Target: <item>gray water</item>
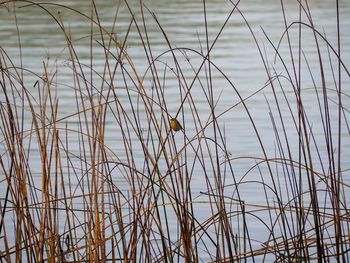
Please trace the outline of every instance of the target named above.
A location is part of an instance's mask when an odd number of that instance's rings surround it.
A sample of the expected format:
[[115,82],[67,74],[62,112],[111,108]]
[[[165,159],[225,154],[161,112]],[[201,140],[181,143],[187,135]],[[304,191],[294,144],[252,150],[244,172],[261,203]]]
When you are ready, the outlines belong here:
[[[263,189],[252,182],[260,181],[267,167],[261,167],[261,175],[257,169],[245,175],[256,162],[249,157],[263,158],[262,150],[249,118],[240,101],[238,94],[244,99],[263,87],[268,79],[259,51],[246,23],[240,13],[235,11],[220,35],[210,55],[211,60],[224,74],[212,68],[212,80],[217,115],[222,114],[217,122],[225,130],[227,150],[233,161],[234,176],[246,181],[241,190],[241,198],[250,204],[266,204]],[[18,2],[16,12],[0,9],[0,46],[17,65],[30,70],[40,76],[43,72],[43,62],[58,70],[56,85],[60,103],[58,115],[61,119],[76,112],[70,56],[61,30],[53,18],[39,6],[23,7],[25,3]],[[177,52],[188,83],[195,77],[190,65],[198,67],[202,60],[200,56],[192,51],[206,50],[206,40],[202,1],[151,1],[146,1],[146,5],[156,16],[173,47],[186,48],[184,56]],[[284,25],[280,1],[243,1],[239,3],[239,8],[251,28],[271,71],[275,69],[277,73],[286,76],[286,72],[278,58],[275,62],[274,50],[269,41],[276,47],[284,31]],[[317,52],[314,37],[311,31],[305,28],[302,32],[302,49],[313,73],[313,79],[309,74],[304,57],[301,70],[303,102],[321,157],[321,161],[315,157],[316,169],[322,169],[321,164],[327,163],[326,146],[313,80],[317,88],[321,89],[321,82]],[[270,85],[245,101],[256,126],[268,156],[272,158],[276,156],[278,149],[271,119],[269,104],[274,118],[278,117]],[[46,4],[42,6],[49,9],[58,19],[62,19],[67,30],[71,32],[74,45],[81,62],[90,65],[90,24],[85,18],[63,7]],[[309,1],[313,21],[316,27],[336,48],[337,42],[336,19],[334,1]],[[123,3],[117,13],[114,1],[98,1],[99,19],[104,27],[111,29],[116,12],[117,16],[115,35],[121,43],[131,22],[131,15]],[[206,5],[209,42],[211,46],[233,7],[229,1],[213,0]],[[332,124],[335,144],[337,136],[337,128],[338,100],[333,79],[332,70],[338,68],[335,56],[331,54],[331,65],[325,43],[319,38],[325,73],[325,81],[330,90],[329,95],[330,111],[335,120]],[[168,51],[166,40],[154,18],[146,12],[146,23],[154,57],[160,55],[158,68],[164,65],[174,66],[171,55]],[[135,27],[133,25],[126,41],[127,51],[141,76],[145,75],[144,86],[148,89],[152,89],[152,83],[145,58],[145,53]],[[350,63],[350,9],[350,1],[340,1],[342,60],[346,66]],[[169,69],[166,72],[165,93],[169,115],[175,115],[180,104],[179,83]],[[120,160],[126,160],[121,148],[122,138],[115,127],[113,119],[106,119],[106,143]],[[350,139],[345,120],[343,121],[341,150],[343,177],[348,179],[350,164]],[[204,123],[211,118],[211,112],[202,90],[196,81],[192,94]],[[292,151],[297,153],[297,134],[289,112],[288,105],[281,99],[281,106],[287,131],[292,142]],[[92,66],[97,72],[102,73],[105,61],[104,54],[98,43],[94,42]],[[56,1],[55,3],[64,4],[90,16],[90,1]],[[288,23],[299,20],[298,6],[295,0],[284,4]],[[349,78],[343,70],[343,105],[348,119],[349,113]],[[251,219],[251,230],[253,238],[263,241],[264,229],[262,224]],[[279,50],[290,72],[292,72],[288,44],[284,36]],[[207,190],[201,173],[192,178],[194,195]],[[295,111],[296,106],[292,87],[287,80],[282,80],[285,94],[290,100],[291,106]],[[186,135],[190,138],[195,135],[194,126],[189,113],[183,120],[186,127]],[[298,42],[298,26],[294,25],[290,32],[293,50],[297,52]],[[40,177],[40,157],[32,154],[32,172]],[[25,72],[28,87],[35,95],[36,89],[31,87],[39,79]],[[196,208],[203,221],[208,217],[207,207],[199,204]],[[141,21],[140,8],[136,0],[131,3],[137,21]],[[77,116],[66,119],[69,127],[77,127]],[[71,152],[78,151],[78,139],[71,138]],[[86,77],[98,85],[100,79],[95,75]],[[1,198],[3,195],[6,183],[1,175]],[[139,148],[133,154],[139,156],[141,164],[143,155]],[[281,91],[278,87],[277,96],[284,97]],[[183,142],[177,134],[179,146]],[[227,185],[232,184],[232,179],[228,178]],[[1,91],[1,104],[5,100]],[[0,154],[7,155],[3,147]],[[141,113],[141,119],[146,122],[145,116]],[[205,81],[204,70],[200,75]],[[308,22],[304,14],[302,20]],[[189,112],[187,105],[184,113]],[[125,106],[131,113],[131,107]],[[229,81],[234,84],[235,91]],[[261,218],[268,217],[265,213]],[[121,179],[120,184],[126,183]],[[203,261],[209,260],[204,256]],[[100,33],[95,29],[95,34]]]

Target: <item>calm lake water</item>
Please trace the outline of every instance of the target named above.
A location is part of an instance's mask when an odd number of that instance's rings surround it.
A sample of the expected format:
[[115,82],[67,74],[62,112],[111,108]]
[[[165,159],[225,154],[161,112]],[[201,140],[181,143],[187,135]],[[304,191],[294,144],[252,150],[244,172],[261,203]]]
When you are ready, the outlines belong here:
[[[276,104],[270,86],[262,89],[268,80],[264,65],[253,37],[244,19],[248,22],[258,42],[272,75],[277,74],[281,76],[281,84],[292,109],[296,115],[296,105],[293,90],[287,78],[287,73],[279,59],[275,59],[273,45],[277,46],[284,31],[284,24],[280,1],[241,0],[238,6],[244,17],[237,11],[233,13],[210,53],[210,59],[220,70],[213,68],[211,72],[216,114],[220,116],[218,124],[224,132],[229,158],[237,158],[233,162],[234,176],[246,182],[240,190],[241,198],[247,203],[255,205],[266,205],[265,194],[261,186],[253,183],[260,180],[267,168],[249,170],[258,160],[246,157],[263,158],[262,151],[248,115],[240,102],[238,94],[243,98],[249,98],[246,103],[270,159],[280,155],[271,117],[278,119]],[[78,127],[78,116],[66,117],[77,112],[70,56],[66,47],[67,43],[57,23],[43,8],[47,8],[59,20],[63,21],[65,28],[70,31],[74,47],[82,64],[86,65],[86,78],[92,81],[96,87],[102,84],[98,74],[103,74],[105,63],[104,51],[100,45],[99,31],[95,28],[96,39],[93,43],[93,60],[91,60],[90,37],[90,23],[86,18],[60,5],[66,5],[90,16],[90,1],[52,1],[59,5],[27,6],[25,2],[16,2],[16,12],[0,9],[0,47],[12,60],[14,64],[42,76],[45,62],[49,69],[57,69],[55,84],[59,100],[58,118],[66,118],[62,128],[66,123],[72,129]],[[145,4],[156,16],[173,48],[183,48],[183,53],[177,51],[185,78],[190,84],[195,75],[192,68],[198,68],[203,59],[193,51],[205,53],[207,43],[202,1],[163,0],[159,1],[148,0]],[[322,163],[327,167],[327,149],[315,89],[321,90],[320,68],[314,36],[305,26],[302,31],[302,48],[301,87],[305,111],[320,154],[315,159],[316,169],[322,170]],[[114,1],[98,1],[99,18],[104,28],[111,30],[116,15],[114,34],[120,43],[127,38],[126,49],[140,76],[144,76],[143,82],[146,90],[152,90],[153,86],[143,46],[129,12],[124,3],[117,9]],[[163,83],[168,113],[173,116],[179,110],[181,98],[179,91],[179,82],[174,73],[174,63],[164,35],[151,14],[146,11],[146,21],[149,39],[154,57],[160,56],[157,64]],[[335,1],[321,1],[311,0],[309,4],[315,26],[336,49],[337,43]],[[335,120],[331,119],[335,146],[338,138],[337,126],[338,100],[332,69],[337,73],[337,59],[319,37],[326,84],[329,89],[329,111]],[[211,0],[206,5],[209,42],[211,46],[233,8],[229,1]],[[350,63],[350,1],[340,1],[342,61],[347,67]],[[105,142],[120,160],[125,160],[122,135],[116,130],[114,117],[109,113],[106,120]],[[191,93],[203,123],[210,119],[211,111],[200,85],[207,87],[206,73],[203,69],[198,76],[202,82],[195,82]],[[291,151],[296,154],[298,150],[297,133],[283,94],[277,84],[277,94],[280,98],[284,121],[291,145]],[[344,178],[350,178],[350,140],[348,124],[342,121],[341,161]],[[191,139],[196,133],[189,106],[185,104],[185,114],[178,117],[186,127],[186,136]],[[198,171],[192,179],[192,188],[194,197],[207,190],[201,168],[196,166]],[[349,90],[350,78],[342,71],[344,116],[349,117],[350,96]],[[285,9],[288,24],[298,20],[299,15],[297,1],[285,1]],[[252,217],[250,221],[251,238],[262,241],[266,238],[263,225]],[[287,42],[285,36],[279,49],[289,72],[293,71]],[[34,148],[31,159],[31,170],[40,184],[40,157]],[[23,72],[26,84],[34,96],[38,95],[34,85],[38,78],[31,73]],[[294,25],[291,30],[291,43],[297,62],[298,26]],[[209,211],[207,207],[199,204],[195,209],[203,221],[208,218]],[[139,1],[130,1],[136,20],[141,24]],[[70,151],[79,152],[79,136],[70,138]],[[135,148],[133,153],[142,167],[144,155],[140,148]],[[125,92],[120,95],[125,104],[124,108],[130,116],[132,111]],[[0,194],[3,199],[6,184],[0,171]],[[139,109],[141,122],[146,127],[147,120],[143,109]],[[176,139],[179,148],[183,146],[183,137],[178,132]],[[123,86],[123,81],[118,79],[115,84],[117,88]],[[0,152],[4,157],[6,146],[2,145]],[[232,178],[228,178],[224,185],[232,185]],[[0,91],[1,104],[4,102],[3,91]],[[89,68],[91,64],[96,72],[91,74]],[[225,153],[222,151],[220,159],[225,161]],[[301,20],[308,23],[304,13]],[[282,133],[280,124],[276,124],[278,130]],[[119,184],[127,184],[121,179]],[[269,216],[261,214],[261,219]],[[212,130],[206,134],[212,136]],[[228,189],[228,195],[234,195]],[[125,34],[130,26],[130,33]],[[208,258],[203,256],[204,263]],[[312,73],[311,78],[308,67]]]

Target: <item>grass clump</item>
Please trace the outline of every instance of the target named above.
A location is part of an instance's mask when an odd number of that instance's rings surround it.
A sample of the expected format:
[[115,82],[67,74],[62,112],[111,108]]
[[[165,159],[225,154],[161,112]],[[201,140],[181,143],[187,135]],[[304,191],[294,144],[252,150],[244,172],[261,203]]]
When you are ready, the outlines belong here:
[[[346,102],[350,99],[343,83],[349,83],[349,72],[342,54],[340,9],[337,1],[335,6],[336,38],[331,40],[315,25],[308,1],[296,3],[298,20],[289,21],[285,4],[281,0],[282,33],[276,41],[263,30],[264,41],[258,37],[238,2],[228,1],[228,14],[214,35],[210,31],[209,8],[205,0],[201,5],[203,34],[199,36],[199,49],[175,45],[158,17],[142,2],[135,6],[127,1],[117,1],[113,21],[102,21],[98,2],[91,1],[90,9],[82,11],[75,6],[27,1],[1,1],[14,15],[20,56],[12,57],[3,46],[0,50],[0,135],[1,142],[0,155],[0,259],[8,262],[17,261],[40,262],[44,261],[81,262],[113,261],[138,262],[260,262],[349,261],[349,225],[347,168],[349,129]],[[225,31],[234,17],[239,17],[258,55],[255,63],[261,63],[264,74],[262,86],[247,94],[217,61],[215,54]],[[34,9],[49,18],[62,35],[62,50],[57,59],[49,56],[42,64],[40,74],[27,66],[21,42],[20,10]],[[237,109],[249,125],[247,135],[257,150],[252,154],[232,154],[232,131],[221,121]],[[266,99],[270,132],[262,131],[259,116],[251,101],[262,94]],[[75,34],[69,23],[67,12],[87,25],[86,30]],[[308,52],[302,50],[305,35],[313,41],[316,66],[311,64]],[[142,64],[128,48],[131,39],[137,39],[136,48],[142,51]],[[161,48],[151,38],[154,31],[163,37]],[[121,12],[129,18],[123,24],[118,20]],[[225,92],[217,88],[217,79],[225,84]],[[171,129],[171,122],[178,119],[180,127]],[[221,93],[230,94],[223,105]],[[88,50],[83,56],[78,47]],[[313,85],[305,87],[307,80]]]

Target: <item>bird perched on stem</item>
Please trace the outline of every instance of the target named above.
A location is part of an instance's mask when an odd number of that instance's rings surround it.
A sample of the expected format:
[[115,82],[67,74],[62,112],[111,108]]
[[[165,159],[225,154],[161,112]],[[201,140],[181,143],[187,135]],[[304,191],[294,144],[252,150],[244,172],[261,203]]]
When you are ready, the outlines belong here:
[[171,118],[170,123],[170,125],[171,129],[175,131],[176,132],[181,130],[182,129],[183,129],[181,125],[176,118]]

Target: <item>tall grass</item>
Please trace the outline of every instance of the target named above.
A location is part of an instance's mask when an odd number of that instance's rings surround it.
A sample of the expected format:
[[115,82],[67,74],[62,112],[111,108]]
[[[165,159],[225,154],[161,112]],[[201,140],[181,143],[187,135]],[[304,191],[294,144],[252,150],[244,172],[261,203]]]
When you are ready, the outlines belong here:
[[[72,79],[71,83],[61,83],[59,63],[44,61],[41,74],[23,66],[21,35],[18,29],[19,58],[10,57],[5,48],[0,48],[1,122],[1,143],[0,262],[73,262],[121,261],[128,262],[307,262],[316,260],[320,262],[349,262],[350,241],[348,199],[349,184],[343,154],[349,150],[343,142],[349,139],[348,109],[342,100],[349,97],[344,83],[349,83],[349,71],[342,58],[340,10],[338,0],[335,8],[337,39],[332,42],[314,23],[308,1],[298,3],[299,20],[288,22],[284,1],[280,2],[284,30],[279,41],[272,40],[264,30],[265,41],[274,52],[269,55],[240,8],[240,1],[230,3],[231,10],[214,38],[209,32],[207,2],[203,1],[204,41],[198,50],[174,46],[157,16],[142,1],[136,8],[127,1],[118,2],[112,27],[104,27],[94,0],[88,14],[64,5],[26,1],[0,1],[15,15],[19,8],[36,8],[50,16],[66,41],[65,50],[69,56],[67,67]],[[244,96],[225,70],[212,59],[212,53],[233,16],[239,16],[257,49],[266,74],[266,83],[254,93]],[[237,107],[241,107],[250,125],[260,150],[252,156],[234,156],[230,154],[226,131],[219,120]],[[248,100],[264,92],[272,95],[266,99],[272,127],[273,145],[266,145]],[[76,46],[77,37],[73,35],[64,18],[57,13],[58,9],[68,10],[81,19],[90,27],[90,34],[81,38],[88,42],[89,58],[81,58]],[[239,101],[223,111],[218,110],[217,90],[213,81],[213,72],[220,74]],[[147,66],[136,64],[127,49],[129,34],[137,34]],[[307,53],[302,50],[305,31],[312,35],[318,59],[318,66],[310,66]],[[149,34],[149,17],[164,37],[164,53],[156,53]],[[170,107],[167,86],[169,75],[178,83],[179,106],[175,111]],[[121,4],[130,14],[129,25],[121,38],[117,37],[117,20]],[[70,87],[74,112],[67,115],[61,97],[61,86]],[[247,187],[261,190],[262,203],[250,202],[243,197]],[[194,89],[199,89],[210,112],[209,117],[203,118]],[[305,100],[305,91],[312,93],[318,116],[310,116]],[[175,132],[170,127],[170,118],[180,119],[183,130]],[[95,65],[96,51],[104,55],[102,68]],[[238,177],[236,166],[243,158],[251,164],[242,167]],[[304,88],[305,75],[312,80],[313,87]],[[199,63],[192,62],[189,56],[196,57]],[[281,51],[282,46],[288,50],[287,55]]]

